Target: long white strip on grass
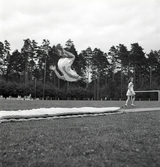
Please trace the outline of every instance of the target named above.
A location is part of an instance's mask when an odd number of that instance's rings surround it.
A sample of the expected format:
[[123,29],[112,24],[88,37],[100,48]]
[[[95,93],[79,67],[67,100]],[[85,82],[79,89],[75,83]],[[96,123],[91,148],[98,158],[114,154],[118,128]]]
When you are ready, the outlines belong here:
[[113,112],[118,110],[121,108],[119,107],[104,107],[100,108],[92,107],[83,107],[79,108],[43,108],[27,110],[9,111],[0,111],[0,119],[11,118],[18,117],[22,118],[27,116],[32,117],[39,116],[37,117],[46,116],[56,116],[61,115],[80,114],[84,114],[89,113],[87,114],[98,113]]

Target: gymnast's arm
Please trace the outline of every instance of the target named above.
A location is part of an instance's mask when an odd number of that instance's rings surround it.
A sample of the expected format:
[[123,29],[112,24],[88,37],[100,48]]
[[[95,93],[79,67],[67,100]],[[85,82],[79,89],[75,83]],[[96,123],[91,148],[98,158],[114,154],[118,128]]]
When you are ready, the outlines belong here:
[[59,74],[55,66],[51,66],[50,69],[54,71],[56,75],[59,79],[66,80],[64,76]]

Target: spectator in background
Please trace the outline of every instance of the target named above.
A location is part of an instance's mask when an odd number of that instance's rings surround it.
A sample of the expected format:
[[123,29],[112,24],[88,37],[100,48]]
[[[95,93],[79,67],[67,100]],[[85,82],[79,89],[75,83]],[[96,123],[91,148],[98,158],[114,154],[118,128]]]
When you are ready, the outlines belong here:
[[128,82],[128,89],[126,95],[127,95],[127,99],[125,105],[126,108],[128,105],[129,100],[131,100],[131,106],[136,106],[134,105],[135,97],[134,84],[133,83],[134,79],[135,78],[131,77]]

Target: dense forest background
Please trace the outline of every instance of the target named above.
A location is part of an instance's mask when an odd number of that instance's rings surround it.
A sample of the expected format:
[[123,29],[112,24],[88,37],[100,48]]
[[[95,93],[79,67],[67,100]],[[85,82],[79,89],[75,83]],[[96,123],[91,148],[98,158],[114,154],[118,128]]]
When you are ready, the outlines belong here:
[[[53,71],[50,70],[50,65],[57,65],[58,60],[59,58],[56,52],[55,45],[51,45],[49,41],[44,39],[40,45],[34,40],[26,39],[20,51],[16,50],[11,53],[10,43],[6,40],[4,42],[0,42],[0,95],[4,97],[10,97],[27,96],[31,93],[32,98],[49,99],[70,99],[85,100],[89,99],[98,100],[104,99],[107,100],[111,99],[113,100],[126,99],[126,95],[128,80],[130,77],[134,77],[134,90],[160,90],[160,50],[156,51],[151,50],[150,53],[144,53],[143,48],[137,43],[132,43],[129,51],[124,44],[120,44],[117,46],[111,46],[108,53],[104,53],[101,49],[88,47],[89,48],[82,50],[79,54],[76,50],[74,43],[69,39],[64,46],[68,49],[68,45],[72,47],[68,51],[72,52],[76,58],[72,67],[79,75],[83,76],[83,80],[76,82],[67,82],[57,78]],[[157,93],[138,93],[135,98],[157,100]]]

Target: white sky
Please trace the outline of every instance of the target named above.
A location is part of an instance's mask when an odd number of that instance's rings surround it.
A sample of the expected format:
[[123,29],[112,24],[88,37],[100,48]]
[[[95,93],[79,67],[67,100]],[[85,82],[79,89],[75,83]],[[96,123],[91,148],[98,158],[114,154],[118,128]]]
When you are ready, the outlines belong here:
[[108,52],[111,46],[116,46],[123,43],[129,50],[132,43],[138,42],[141,47],[144,48],[144,52],[149,53],[151,49],[154,50],[160,50],[160,0],[0,0],[0,41],[8,40],[11,45],[11,50],[21,49],[23,45],[23,39],[29,38],[38,42],[38,45],[41,45],[43,39],[48,39],[52,46],[61,43],[63,47],[68,39],[72,40],[78,53],[90,46],[92,49],[99,48],[104,52]]

